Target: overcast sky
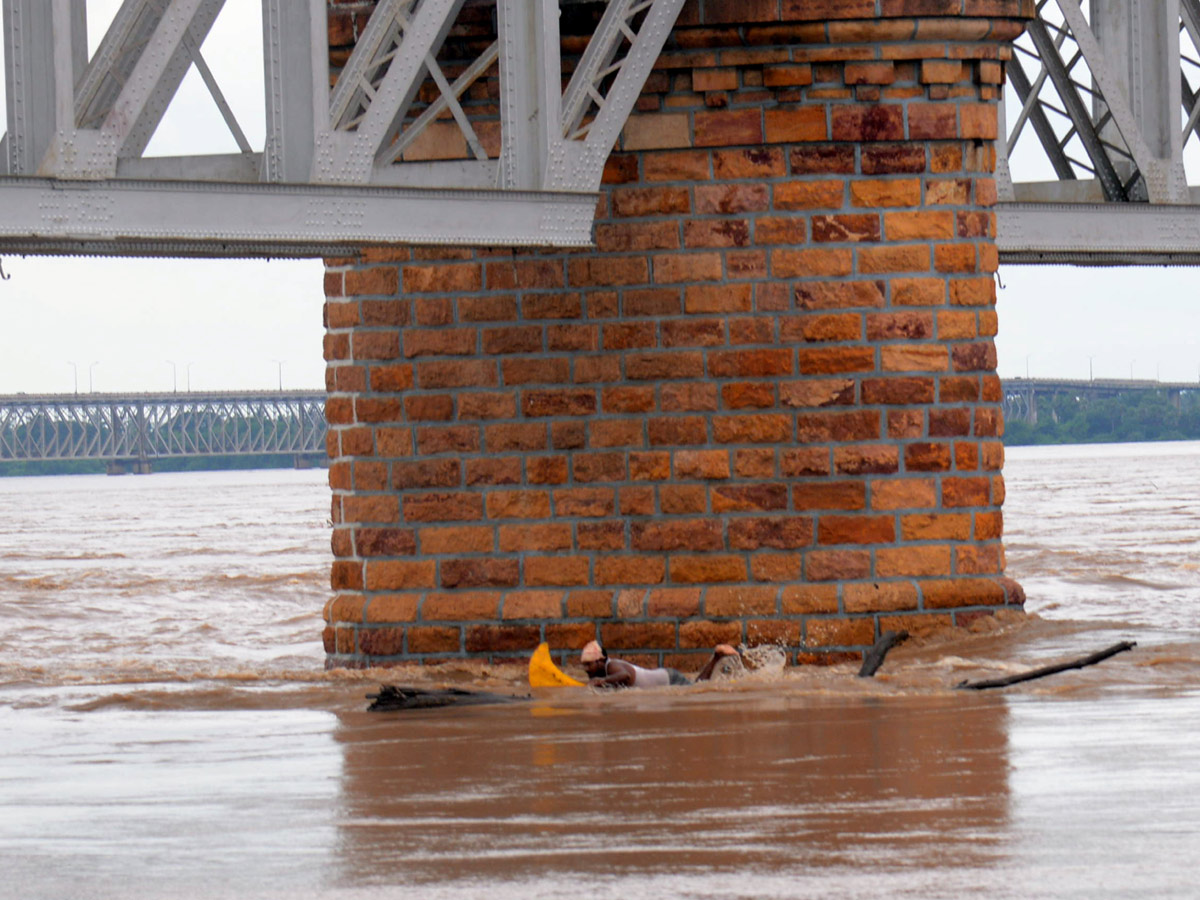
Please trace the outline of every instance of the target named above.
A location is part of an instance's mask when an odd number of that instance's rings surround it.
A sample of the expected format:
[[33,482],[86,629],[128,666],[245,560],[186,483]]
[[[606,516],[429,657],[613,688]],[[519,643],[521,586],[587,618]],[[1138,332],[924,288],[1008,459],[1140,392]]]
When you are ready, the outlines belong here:
[[[3,257],[4,272],[12,279],[0,282],[0,393],[95,391],[224,390],[283,387],[320,389],[324,383],[322,347],[322,269],[320,261],[213,261],[38,258]],[[1080,377],[1129,377],[1200,382],[1200,297],[1193,268],[1096,269],[1063,267],[1004,266],[1000,274],[998,355],[1001,376]],[[261,148],[264,134],[261,62],[261,23],[257,0],[231,0],[202,49],[252,146]],[[193,69],[150,146],[150,154],[226,152],[237,148]],[[117,0],[89,0],[89,42],[94,48],[118,4]],[[1034,159],[1023,164],[1025,177],[1039,165]],[[1013,161],[1018,179],[1023,175],[1020,156]]]

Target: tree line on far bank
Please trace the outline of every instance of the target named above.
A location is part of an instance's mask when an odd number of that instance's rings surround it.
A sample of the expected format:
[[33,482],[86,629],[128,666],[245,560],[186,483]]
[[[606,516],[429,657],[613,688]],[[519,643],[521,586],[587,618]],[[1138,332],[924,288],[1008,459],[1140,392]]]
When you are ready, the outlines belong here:
[[1109,398],[1095,399],[1076,396],[1069,393],[1039,394],[1037,398],[1038,421],[1035,425],[1015,418],[1006,419],[1004,441],[1007,445],[1139,442],[1151,441],[1200,440],[1200,391],[1190,391],[1177,395],[1173,391],[1126,391]]

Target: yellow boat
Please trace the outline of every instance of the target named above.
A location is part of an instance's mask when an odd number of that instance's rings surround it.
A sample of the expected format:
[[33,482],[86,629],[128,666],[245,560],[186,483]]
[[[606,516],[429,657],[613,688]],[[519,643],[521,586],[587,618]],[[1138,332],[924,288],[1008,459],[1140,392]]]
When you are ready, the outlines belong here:
[[553,661],[550,655],[548,644],[543,642],[537,648],[529,661],[529,685],[534,688],[545,687],[557,687],[584,686],[583,683],[565,674]]

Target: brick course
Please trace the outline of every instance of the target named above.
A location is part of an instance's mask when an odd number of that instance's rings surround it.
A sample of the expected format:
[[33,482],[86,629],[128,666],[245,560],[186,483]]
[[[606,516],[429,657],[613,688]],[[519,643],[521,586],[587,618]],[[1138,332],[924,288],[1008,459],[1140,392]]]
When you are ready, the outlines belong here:
[[[409,660],[524,657],[540,639],[569,650],[592,638],[644,659],[699,663],[713,642],[784,641],[793,661],[846,658],[889,628],[959,623],[1024,598],[1019,586],[1003,577],[1001,412],[995,365],[994,150],[999,69],[1030,10],[1024,0],[721,1],[689,2],[608,165],[592,251],[377,247],[357,259],[328,260],[325,281],[335,599],[326,608],[329,664],[359,666]],[[369,3],[334,3],[330,40],[351,44]],[[470,94],[467,111],[485,123],[494,119],[494,85]]]

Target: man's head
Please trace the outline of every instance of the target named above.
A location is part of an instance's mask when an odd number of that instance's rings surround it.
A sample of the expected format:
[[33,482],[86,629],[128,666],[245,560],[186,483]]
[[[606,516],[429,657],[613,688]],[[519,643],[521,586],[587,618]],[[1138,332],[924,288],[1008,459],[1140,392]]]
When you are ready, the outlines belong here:
[[597,641],[590,641],[581,651],[580,661],[590,677],[602,677],[605,673],[605,666],[607,658],[605,651]]

